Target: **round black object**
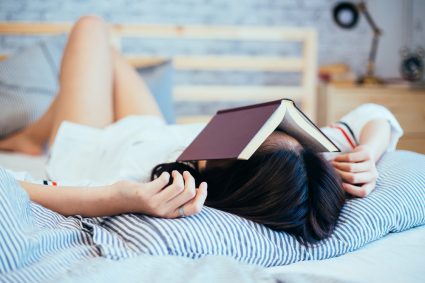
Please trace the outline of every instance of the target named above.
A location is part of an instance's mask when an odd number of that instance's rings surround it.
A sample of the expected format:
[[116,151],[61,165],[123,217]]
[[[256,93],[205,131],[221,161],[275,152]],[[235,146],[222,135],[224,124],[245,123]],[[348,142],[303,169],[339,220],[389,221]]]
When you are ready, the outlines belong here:
[[403,78],[409,81],[419,81],[422,77],[424,73],[424,63],[423,59],[420,55],[413,53],[412,53],[403,58],[400,68],[400,71]]
[[341,2],[335,6],[333,10],[333,18],[337,25],[345,29],[350,29],[356,26],[358,22],[359,18],[359,12],[355,4],[354,4],[350,2]]

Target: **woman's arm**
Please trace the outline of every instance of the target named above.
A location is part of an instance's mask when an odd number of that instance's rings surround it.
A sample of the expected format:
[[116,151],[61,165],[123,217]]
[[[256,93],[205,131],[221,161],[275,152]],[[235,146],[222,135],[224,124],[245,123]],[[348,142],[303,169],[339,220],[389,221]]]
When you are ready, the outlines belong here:
[[[389,122],[385,119],[377,119],[369,121],[365,124],[360,133],[359,141],[359,145],[357,147],[367,148],[368,154],[374,162],[377,162],[385,151],[387,149],[390,139],[391,130]],[[360,153],[356,156],[361,155]]]
[[109,186],[89,187],[55,187],[40,185],[24,182],[20,182],[21,186],[26,190],[29,195],[31,200],[40,204],[45,207],[64,215],[81,215],[86,217],[107,216],[125,213],[141,213],[152,216],[168,218],[175,218],[181,216],[179,210],[183,205],[185,216],[189,216],[200,212],[205,201],[207,193],[207,187],[206,183],[202,183],[198,189],[195,188],[195,182],[192,176],[188,172],[184,172],[183,176],[176,171],[172,171],[173,183],[167,187],[170,176],[166,171],[160,177],[153,181],[148,183],[141,183],[130,181],[121,181]]
[[376,167],[376,163],[385,151],[388,146],[390,141],[391,129],[388,120],[384,119],[376,119],[367,122],[361,130],[359,140],[359,145],[350,153],[341,155],[335,158],[332,163],[343,180],[343,187],[350,194],[361,197],[367,196],[375,187],[378,174]]
[[388,147],[390,139],[391,130],[389,122],[385,119],[377,119],[368,122],[363,128],[360,134],[359,145],[368,147],[372,158],[374,162],[377,162]]

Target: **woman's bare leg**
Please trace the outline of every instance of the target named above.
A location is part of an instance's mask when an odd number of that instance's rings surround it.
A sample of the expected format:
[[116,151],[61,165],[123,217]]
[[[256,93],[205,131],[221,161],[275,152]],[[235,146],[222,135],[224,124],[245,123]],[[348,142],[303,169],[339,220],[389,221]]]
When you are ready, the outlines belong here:
[[60,78],[60,88],[56,110],[52,129],[50,135],[50,144],[52,144],[59,126],[64,120],[95,127],[103,127],[113,122],[113,101],[112,96],[113,76],[112,63],[109,44],[109,33],[107,25],[100,18],[92,16],[87,16],[82,18],[75,24],[64,52],[62,63]]
[[113,120],[112,76],[113,72],[109,41],[108,29],[105,23],[97,17],[89,16],[80,19],[74,26],[69,37],[62,61],[60,79],[60,88],[59,93],[45,114],[38,120],[26,128],[14,134],[0,142],[0,149],[20,152],[30,154],[41,154],[47,141],[51,144],[62,121],[66,120],[96,127],[102,127],[110,124]]
[[0,149],[20,152],[30,154],[41,154],[47,141],[52,145],[61,122],[65,120],[96,127],[103,127],[115,121],[130,115],[153,115],[163,117],[155,100],[142,79],[137,73],[117,51],[109,47],[108,29],[105,23],[97,17],[88,16],[80,19],[74,26],[65,49],[61,68],[59,93],[46,112],[41,118],[26,128],[0,141]]
[[130,115],[152,115],[164,118],[154,98],[143,80],[133,67],[128,64],[128,63],[119,52],[112,48],[112,55],[114,75],[114,119],[119,120]]
[[35,122],[27,127],[12,134],[0,141],[0,150],[4,150],[8,151],[19,152],[32,155],[39,155],[43,153],[44,146],[50,135],[51,130],[53,123],[54,113],[57,103],[57,99],[54,99],[46,112]]

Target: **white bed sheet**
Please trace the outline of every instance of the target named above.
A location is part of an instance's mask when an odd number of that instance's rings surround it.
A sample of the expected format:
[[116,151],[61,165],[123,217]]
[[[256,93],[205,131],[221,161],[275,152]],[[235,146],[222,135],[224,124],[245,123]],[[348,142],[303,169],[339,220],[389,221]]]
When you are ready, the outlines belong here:
[[[369,244],[358,250],[336,258],[318,261],[305,261],[286,266],[268,268],[269,273],[285,282],[294,280],[294,282],[302,281],[309,282],[408,282],[425,282],[425,225],[400,233],[391,234],[380,240]],[[17,171],[25,171],[30,173],[34,178],[41,179],[46,178],[45,169],[45,165],[47,160],[47,156],[40,156],[36,157],[5,152],[0,152],[0,166]]]
[[30,173],[33,178],[40,179],[46,179],[45,166],[48,157],[44,155],[40,156],[32,156],[21,154],[0,151],[0,166],[15,171],[20,171],[18,172],[24,171]]
[[299,280],[303,277],[309,282],[366,282],[370,283],[377,282],[425,283],[425,225],[399,233],[391,234],[378,241],[373,242],[358,250],[339,257],[318,261],[309,261],[299,262],[291,265],[269,268],[268,272],[272,273],[278,278],[286,279],[289,274],[292,278],[296,273]]

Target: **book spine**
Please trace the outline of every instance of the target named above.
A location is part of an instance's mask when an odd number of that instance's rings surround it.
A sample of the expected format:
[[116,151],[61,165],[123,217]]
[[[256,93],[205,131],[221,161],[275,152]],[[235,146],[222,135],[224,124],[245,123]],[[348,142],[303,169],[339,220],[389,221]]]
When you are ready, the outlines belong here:
[[238,111],[255,108],[261,107],[269,105],[280,105],[282,101],[283,100],[287,100],[292,102],[294,102],[290,99],[283,98],[278,100],[268,102],[252,105],[239,107],[222,110],[217,111],[217,114],[232,112]]

